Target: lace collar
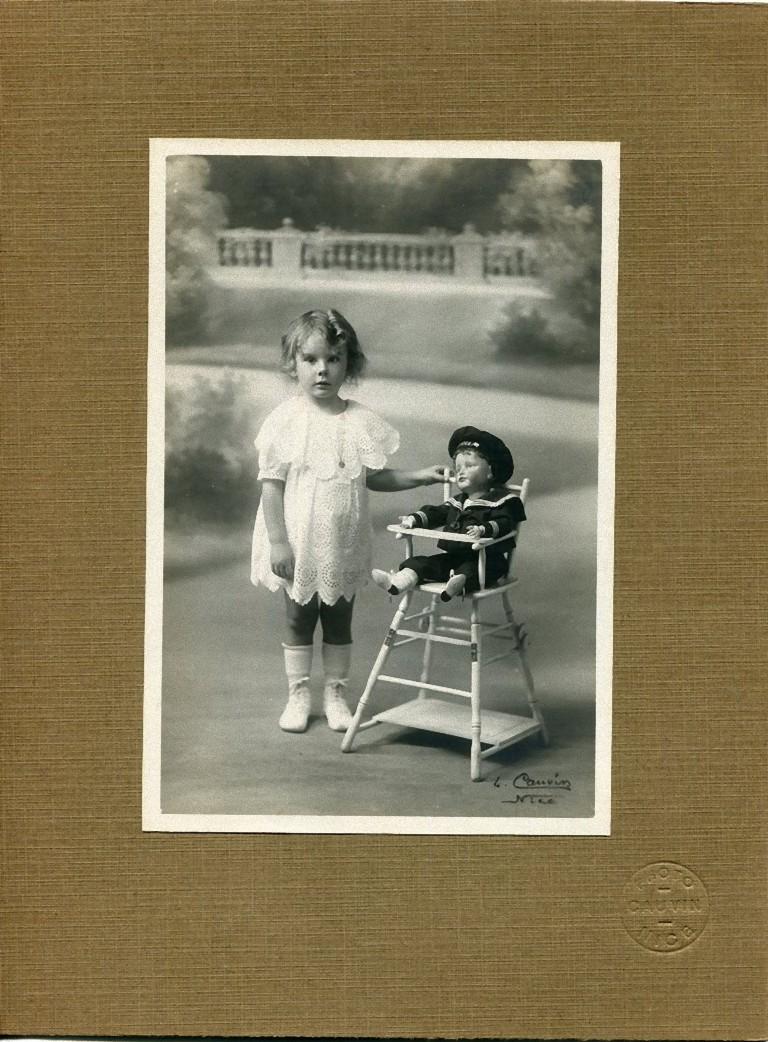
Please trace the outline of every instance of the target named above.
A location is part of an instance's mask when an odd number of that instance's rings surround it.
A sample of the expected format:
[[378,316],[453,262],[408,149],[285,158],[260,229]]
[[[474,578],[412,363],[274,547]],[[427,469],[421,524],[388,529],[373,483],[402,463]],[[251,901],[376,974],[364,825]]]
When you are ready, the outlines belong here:
[[380,470],[386,465],[387,457],[399,448],[399,435],[392,426],[365,406],[349,398],[342,413],[333,414],[312,406],[302,394],[290,399],[279,406],[266,418],[255,444],[267,465],[276,463],[310,468],[320,479],[350,481],[360,476],[364,469]]

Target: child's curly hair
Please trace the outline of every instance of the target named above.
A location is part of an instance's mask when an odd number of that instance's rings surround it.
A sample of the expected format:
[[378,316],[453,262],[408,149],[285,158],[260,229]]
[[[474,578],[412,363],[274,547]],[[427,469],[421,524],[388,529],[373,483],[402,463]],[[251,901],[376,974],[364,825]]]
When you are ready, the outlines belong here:
[[285,334],[281,337],[281,369],[295,379],[296,375],[296,355],[313,332],[321,332],[330,346],[335,347],[346,347],[347,368],[345,380],[353,381],[361,375],[367,362],[354,329],[348,321],[339,311],[332,309],[325,311],[317,309],[306,312],[290,323]]

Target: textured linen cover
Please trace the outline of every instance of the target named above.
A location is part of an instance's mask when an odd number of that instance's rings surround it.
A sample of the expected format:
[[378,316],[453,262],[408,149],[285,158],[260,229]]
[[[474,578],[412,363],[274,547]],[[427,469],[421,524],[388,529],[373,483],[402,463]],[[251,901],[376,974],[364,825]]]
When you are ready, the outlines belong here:
[[[765,744],[765,245],[765,69],[767,9],[759,6],[607,3],[314,2],[49,2],[2,4],[3,92],[3,551],[4,725],[2,757],[3,1033],[657,1038],[754,1038],[766,1035]],[[148,139],[152,137],[468,139],[614,141],[621,143],[612,832],[610,838],[142,834],[141,789],[146,420]],[[621,922],[633,873],[654,862],[679,862],[697,874],[709,902],[709,922],[694,943],[672,955],[650,951],[631,939]]]

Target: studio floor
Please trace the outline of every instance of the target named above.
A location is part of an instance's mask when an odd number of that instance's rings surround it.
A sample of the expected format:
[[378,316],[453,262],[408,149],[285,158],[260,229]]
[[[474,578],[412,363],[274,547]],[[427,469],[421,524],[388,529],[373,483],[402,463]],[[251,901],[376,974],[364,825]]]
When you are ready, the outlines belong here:
[[[530,656],[540,704],[552,737],[546,749],[536,736],[484,760],[484,782],[472,783],[469,778],[469,743],[459,739],[384,724],[360,733],[352,753],[341,754],[341,735],[330,731],[321,712],[322,678],[318,635],[313,682],[316,709],[308,731],[299,735],[281,732],[276,724],[286,698],[279,634],[283,616],[280,598],[250,586],[246,557],[167,580],[165,594],[162,772],[162,808],[165,813],[228,815],[324,814],[343,815],[486,816],[591,816],[594,796],[594,677],[592,663],[561,643],[563,659],[544,644],[544,633],[568,624],[560,605],[537,634],[541,609],[538,595],[528,607],[521,582],[517,616],[527,621],[531,636]],[[362,689],[396,605],[376,588],[368,585],[358,596],[355,623],[355,652],[350,686],[354,699]],[[484,708],[527,713],[523,678],[509,659],[488,666],[483,678]],[[439,648],[433,680],[453,686],[468,686],[469,666],[464,648]],[[568,782],[551,805],[519,800],[521,773],[537,779],[557,775]],[[387,670],[418,678],[420,653],[410,645],[392,651]],[[389,685],[375,688],[373,706],[382,710],[403,701],[412,692]]]

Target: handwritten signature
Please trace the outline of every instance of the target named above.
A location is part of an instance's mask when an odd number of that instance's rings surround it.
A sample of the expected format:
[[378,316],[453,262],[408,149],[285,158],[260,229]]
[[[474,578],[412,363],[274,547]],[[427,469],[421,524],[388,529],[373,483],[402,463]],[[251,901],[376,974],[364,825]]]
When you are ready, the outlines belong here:
[[503,781],[500,776],[496,776],[493,781],[493,788],[504,788],[511,787],[517,790],[511,798],[504,799],[500,802],[507,804],[552,805],[556,803],[559,796],[572,790],[572,781],[557,771],[545,777],[535,777],[526,772],[520,772],[512,779],[511,783]]

